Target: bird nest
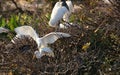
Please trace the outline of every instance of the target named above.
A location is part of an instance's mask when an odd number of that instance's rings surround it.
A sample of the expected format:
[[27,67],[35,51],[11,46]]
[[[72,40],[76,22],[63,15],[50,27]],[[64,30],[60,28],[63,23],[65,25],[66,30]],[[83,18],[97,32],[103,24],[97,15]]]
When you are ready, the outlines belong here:
[[[53,49],[54,54],[55,52],[55,56],[54,58],[52,57],[44,56],[40,59],[35,58],[35,59],[33,58],[34,52],[34,51],[38,50],[36,42],[30,37],[28,37],[22,36],[25,37],[21,39],[17,38],[14,38],[15,44],[11,42],[6,44],[4,43],[1,45],[0,46],[1,47],[0,50],[1,54],[0,59],[1,65],[0,70],[3,70],[1,71],[6,72],[6,69],[8,73],[11,72],[14,74],[36,74],[34,75],[41,74],[53,74],[51,75],[58,74],[71,74],[78,73],[76,72],[79,65],[78,64],[75,59],[75,53],[77,52],[74,52],[74,54],[68,49],[66,48],[69,46],[62,45],[60,46],[61,42],[63,44],[67,44],[71,43],[69,41],[73,38],[65,39],[67,38],[63,38],[59,40],[54,44],[50,45]],[[64,43],[62,42],[67,41]],[[72,57],[71,55],[72,53]]]

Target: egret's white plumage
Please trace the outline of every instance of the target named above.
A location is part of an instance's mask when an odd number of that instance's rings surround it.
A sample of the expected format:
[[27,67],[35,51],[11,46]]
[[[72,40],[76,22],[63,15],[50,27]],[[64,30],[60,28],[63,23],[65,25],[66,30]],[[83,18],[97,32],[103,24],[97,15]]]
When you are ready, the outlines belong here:
[[113,2],[113,0],[103,0],[104,3],[111,5],[111,2]]
[[64,14],[63,19],[64,21],[69,22],[69,18],[72,12],[74,12],[74,8],[72,3],[71,0],[67,1],[66,2],[69,8],[69,11]]
[[[61,27],[60,24],[61,26],[60,21],[61,19],[62,21],[62,19],[67,22],[69,22],[69,18],[72,12],[74,12],[74,8],[72,3],[71,0],[67,1],[66,2],[66,3],[68,7],[68,8],[64,6],[62,6],[62,2],[60,1],[56,3],[52,11],[51,18],[49,22],[49,25],[53,27],[55,27],[59,26],[59,28],[66,27],[64,26]],[[62,25],[63,25],[63,24],[62,23]]]
[[37,39],[37,42],[38,46],[43,47],[47,47],[49,45],[47,44],[52,44],[53,43],[58,39],[64,37],[70,37],[70,35],[66,33],[58,32],[52,32],[48,34],[46,34],[46,35],[42,37]]
[[36,58],[40,58],[45,55],[52,57],[54,57],[54,54],[52,50],[48,47],[43,47],[45,48],[40,48],[40,50],[39,51],[35,51],[34,53],[36,56]]
[[0,27],[0,33],[5,33],[9,32],[9,30],[2,27]]
[[61,29],[67,29],[69,27],[71,27],[69,26],[74,24],[72,23],[68,23],[64,22],[66,23],[60,23],[59,26]]
[[70,35],[66,33],[58,32],[52,32],[48,34],[47,34],[44,36],[40,38],[38,38],[36,42],[37,42],[39,49],[39,51],[35,51],[35,54],[37,58],[39,58],[43,56],[44,55],[46,55],[54,57],[54,53],[53,52],[48,46],[48,44],[52,44],[53,43],[58,39],[64,37],[70,37]]
[[60,22],[59,27],[62,29],[67,29],[68,27],[61,23]]
[[18,27],[14,29],[17,34],[17,35],[15,36],[20,37],[20,35],[27,35],[31,37],[35,40],[38,38],[39,38],[39,37],[35,30],[30,26],[20,26],[22,27]]
[[[35,51],[35,54],[37,58],[39,58],[43,56],[43,55],[54,56],[54,54],[52,50],[48,47],[48,44],[52,44],[53,43],[58,39],[62,37],[70,37],[70,35],[66,33],[58,32],[50,32],[52,33],[47,34],[44,36],[40,38],[39,39],[38,35],[34,29],[30,26],[23,26],[15,28],[15,32],[16,32],[18,36],[16,36],[21,38],[21,35],[24,35],[32,37],[36,42],[38,46],[39,51]],[[13,40],[11,41],[14,43],[15,43]]]
[[49,23],[50,26],[53,27],[57,27],[62,19],[65,13],[69,11],[68,10],[65,6],[62,6],[62,2],[57,2],[54,7],[52,11],[51,16]]

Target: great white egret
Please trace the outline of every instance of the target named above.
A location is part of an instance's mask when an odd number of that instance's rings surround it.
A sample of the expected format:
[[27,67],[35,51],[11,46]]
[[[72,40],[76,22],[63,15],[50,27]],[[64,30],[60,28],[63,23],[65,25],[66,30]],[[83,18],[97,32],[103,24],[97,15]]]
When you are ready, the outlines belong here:
[[[15,28],[15,32],[17,33],[16,37],[22,38],[21,35],[29,36],[33,38],[36,42],[38,46],[39,51],[35,51],[35,53],[34,53],[37,58],[39,58],[43,56],[43,55],[54,56],[54,54],[52,50],[48,47],[48,44],[52,44],[53,43],[58,39],[64,37],[70,37],[70,35],[66,33],[58,32],[52,32],[48,34],[47,34],[44,36],[40,38],[39,37],[35,30],[30,26],[23,26]],[[12,41],[14,43],[15,43],[13,39]]]
[[1,27],[0,28],[0,33],[5,33],[9,32],[9,30],[5,28]]
[[50,26],[53,27],[59,27],[60,22],[62,19],[65,13],[69,11],[69,9],[68,5],[67,5],[65,0],[58,0],[60,1],[56,3],[52,11],[51,16],[49,23]]

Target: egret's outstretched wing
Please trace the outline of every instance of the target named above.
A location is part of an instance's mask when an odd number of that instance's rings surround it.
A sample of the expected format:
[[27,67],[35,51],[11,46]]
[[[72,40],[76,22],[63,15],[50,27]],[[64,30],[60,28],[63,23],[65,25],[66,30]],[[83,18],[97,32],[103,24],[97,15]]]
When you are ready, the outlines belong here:
[[9,30],[2,27],[0,27],[0,33],[4,33],[2,32],[6,33],[10,31]]
[[41,40],[44,44],[49,44],[53,43],[58,39],[64,37],[70,37],[70,34],[59,32],[52,32],[42,37]]
[[38,35],[34,29],[30,26],[22,26],[20,27],[15,28],[15,33],[16,31],[17,35],[28,35],[34,39],[35,41],[37,37],[38,39]]
[[28,35],[20,35],[18,34],[10,41],[15,44],[17,42],[20,40],[25,40],[26,38],[30,40],[30,39],[34,39]]

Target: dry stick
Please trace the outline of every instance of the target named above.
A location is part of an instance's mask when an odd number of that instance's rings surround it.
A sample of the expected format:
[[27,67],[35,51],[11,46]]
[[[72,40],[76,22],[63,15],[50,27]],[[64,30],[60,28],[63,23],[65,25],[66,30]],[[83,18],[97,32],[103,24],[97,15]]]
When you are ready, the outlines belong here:
[[95,34],[106,21],[106,17],[102,22],[94,31]]
[[[70,22],[64,21],[65,22],[71,26],[76,27],[79,29],[82,29],[77,25],[75,23],[75,25],[68,23]],[[67,27],[68,27],[68,26],[67,25]]]
[[16,4],[15,0],[11,0],[19,11],[22,12],[23,12],[22,8],[18,7],[17,2]]

